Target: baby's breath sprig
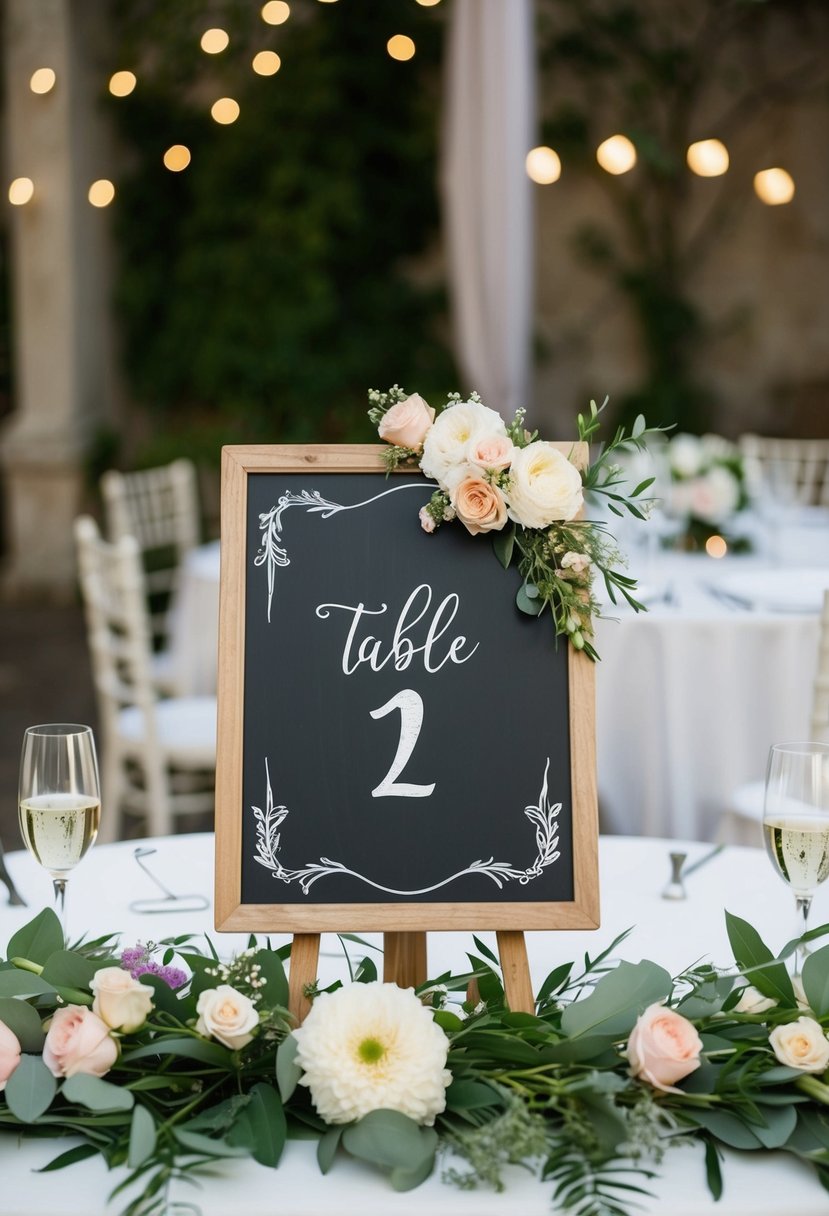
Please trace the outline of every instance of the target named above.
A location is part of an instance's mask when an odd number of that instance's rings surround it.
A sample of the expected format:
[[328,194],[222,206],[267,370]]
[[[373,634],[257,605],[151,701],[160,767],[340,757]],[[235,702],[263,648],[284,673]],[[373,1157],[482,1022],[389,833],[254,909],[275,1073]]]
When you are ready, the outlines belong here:
[[385,392],[375,389],[368,389],[368,398],[370,405],[368,416],[374,425],[378,425],[385,414],[397,402],[405,400],[408,395],[399,385],[395,384]]

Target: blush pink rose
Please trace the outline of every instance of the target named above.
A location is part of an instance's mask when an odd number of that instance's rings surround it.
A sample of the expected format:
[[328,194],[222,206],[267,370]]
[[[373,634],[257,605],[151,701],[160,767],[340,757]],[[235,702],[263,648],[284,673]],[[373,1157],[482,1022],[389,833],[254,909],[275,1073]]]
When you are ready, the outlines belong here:
[[435,520],[425,506],[419,510],[419,518],[422,529],[428,533],[433,533],[436,528]]
[[395,403],[383,416],[378,427],[379,436],[387,443],[419,451],[422,446],[426,435],[434,422],[435,412],[419,394],[413,394],[402,401]]
[[112,1037],[105,1022],[88,1008],[76,1005],[68,1005],[57,1010],[52,1018],[43,1048],[43,1061],[55,1077],[70,1077],[78,1073],[83,1073],[102,1077],[112,1068],[118,1056],[118,1044]]
[[467,454],[467,461],[484,469],[502,470],[508,467],[512,460],[515,449],[510,439],[504,435],[492,435],[483,437],[472,444]]
[[457,516],[469,532],[473,535],[503,528],[507,520],[507,507],[503,496],[498,488],[482,479],[470,476],[463,479],[452,491],[451,500]]
[[16,1035],[0,1020],[0,1092],[4,1091],[6,1083],[19,1064],[21,1056],[21,1047]]
[[702,1043],[693,1024],[676,1012],[657,1003],[648,1007],[639,1018],[630,1035],[627,1045],[627,1053],[631,1075],[646,1081],[663,1092],[676,1092],[675,1083],[699,1068]]

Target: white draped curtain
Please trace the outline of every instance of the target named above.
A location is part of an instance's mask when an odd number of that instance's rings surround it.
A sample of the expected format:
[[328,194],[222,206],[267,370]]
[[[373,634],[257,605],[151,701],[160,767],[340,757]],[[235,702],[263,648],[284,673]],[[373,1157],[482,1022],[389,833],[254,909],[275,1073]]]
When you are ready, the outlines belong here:
[[453,0],[446,71],[444,147],[442,168],[445,228],[456,351],[466,389],[478,389],[485,403],[506,415],[528,403],[531,381],[531,346],[533,302],[533,231],[532,186],[525,169],[525,156],[534,143],[535,87],[533,0]]

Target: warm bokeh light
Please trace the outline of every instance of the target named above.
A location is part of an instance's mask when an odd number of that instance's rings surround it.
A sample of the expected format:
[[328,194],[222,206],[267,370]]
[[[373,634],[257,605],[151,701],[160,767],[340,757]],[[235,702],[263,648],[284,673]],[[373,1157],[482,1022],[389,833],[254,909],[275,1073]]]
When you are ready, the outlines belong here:
[[286,0],[269,0],[264,5],[261,12],[262,19],[268,24],[273,25],[279,25],[285,23],[288,19],[290,15],[290,7]]
[[387,43],[387,51],[392,58],[399,61],[406,61],[411,59],[415,53],[415,46],[414,42],[409,36],[398,34],[391,37]]
[[538,184],[551,184],[559,179],[561,172],[561,164],[559,156],[552,148],[545,146],[534,147],[527,155],[525,161],[526,172],[532,181]]
[[48,93],[54,87],[56,80],[56,75],[53,69],[45,67],[35,70],[30,79],[30,88],[33,93],[42,95]]
[[716,139],[708,139],[692,143],[688,148],[686,157],[689,168],[696,174],[703,177],[713,177],[723,175],[729,169],[729,154],[724,144]]
[[211,108],[211,115],[216,122],[222,125],[229,125],[236,121],[239,116],[240,110],[239,104],[233,99],[228,97],[224,97],[217,100]]
[[603,141],[599,146],[596,153],[596,157],[599,164],[605,171],[614,175],[620,175],[632,169],[636,163],[636,150],[630,139],[623,134],[616,134]]
[[137,81],[134,73],[128,70],[116,71],[111,77],[108,86],[111,94],[117,97],[125,97],[132,93],[136,86]]
[[34,192],[34,184],[31,178],[26,177],[22,177],[13,180],[10,185],[8,191],[9,202],[16,206],[24,205],[32,199]]
[[782,168],[775,167],[758,172],[754,178],[754,189],[760,200],[769,205],[779,205],[789,203],[795,194],[795,184],[790,174]]
[[706,540],[705,547],[706,552],[711,558],[720,559],[726,556],[728,549],[727,543],[723,537],[715,534],[711,536]]
[[88,199],[91,204],[96,207],[101,208],[108,206],[113,200],[115,196],[115,188],[112,182],[107,179],[99,179],[90,186],[88,193]]
[[166,168],[173,172],[179,172],[187,168],[191,161],[191,154],[189,149],[184,145],[176,144],[168,148],[164,154],[163,161]]
[[200,42],[201,49],[208,54],[218,54],[225,50],[229,44],[229,36],[225,30],[220,28],[210,28],[203,33]]
[[267,50],[256,53],[252,61],[253,71],[262,76],[271,76],[278,72],[281,66],[281,60],[278,54],[272,51]]
[[417,3],[424,7],[429,7],[437,5],[441,0],[416,0]]

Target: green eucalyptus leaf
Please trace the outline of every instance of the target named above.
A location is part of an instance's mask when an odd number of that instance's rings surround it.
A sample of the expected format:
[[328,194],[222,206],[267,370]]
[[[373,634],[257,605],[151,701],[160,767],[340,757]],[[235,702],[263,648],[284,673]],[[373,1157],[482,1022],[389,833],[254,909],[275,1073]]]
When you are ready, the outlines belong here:
[[287,1007],[288,1003],[288,982],[282,960],[276,952],[266,949],[260,949],[256,953],[250,961],[261,968],[260,978],[266,982],[261,992],[264,1003],[271,1008],[276,1006]]
[[70,988],[83,989],[88,988],[91,980],[96,971],[110,964],[106,962],[89,960],[81,955],[67,950],[58,950],[51,954],[43,969],[41,978],[57,988]]
[[392,1110],[375,1110],[366,1115],[356,1123],[345,1127],[342,1138],[343,1147],[353,1156],[388,1169],[416,1170],[428,1159],[433,1159],[437,1143],[437,1133],[431,1128],[420,1127],[416,1122],[400,1112]]
[[448,1110],[462,1110],[481,1109],[494,1106],[503,1107],[504,1103],[503,1096],[487,1082],[463,1079],[454,1079],[446,1091],[446,1104]]
[[57,1091],[57,1081],[38,1055],[24,1054],[8,1081],[4,1093],[8,1107],[12,1114],[23,1123],[33,1123],[48,1109]]
[[344,1126],[332,1127],[320,1138],[317,1149],[317,1159],[320,1171],[324,1175],[328,1173],[332,1165],[344,1131]]
[[790,978],[783,963],[776,959],[754,928],[746,921],[725,911],[726,923],[729,940],[736,961],[749,980],[760,992],[787,1007],[796,1007],[796,999]]
[[65,942],[62,928],[56,913],[50,908],[45,908],[13,935],[8,942],[7,955],[8,959],[19,958],[26,959],[39,964],[44,964],[53,953],[64,949]]
[[36,975],[28,971],[16,968],[0,971],[0,997],[18,997],[25,998],[47,994],[56,994],[53,986]]
[[239,1112],[232,1128],[227,1137],[228,1145],[244,1144],[254,1158],[261,1165],[274,1168],[278,1165],[287,1136],[287,1124],[282,1104],[274,1087],[266,1082],[259,1082],[250,1090],[248,1102]]
[[[527,588],[523,584],[519,587],[516,597],[516,605],[521,612],[531,616],[538,616],[543,609],[543,602],[538,598],[532,598],[527,593]],[[537,596],[537,588],[532,588],[535,590]]]
[[404,1192],[415,1188],[423,1183],[431,1174],[434,1168],[436,1147],[429,1156],[424,1156],[418,1165],[411,1167],[397,1167],[391,1171],[390,1180],[392,1188],[397,1192]]
[[666,998],[671,993],[672,983],[669,973],[663,968],[647,960],[634,964],[623,961],[612,971],[600,979],[590,995],[567,1006],[562,1013],[561,1024],[562,1032],[569,1037],[584,1035],[610,1035],[617,1038],[628,1035],[639,1015],[650,1005]]
[[763,1147],[759,1137],[739,1117],[728,1111],[696,1108],[692,1111],[686,1112],[686,1117],[692,1122],[708,1131],[718,1140],[730,1147],[748,1150],[756,1150]]
[[23,999],[0,998],[0,1019],[17,1038],[22,1051],[35,1054],[41,1051],[44,1039],[44,1034],[40,1017],[36,1010]]
[[78,1073],[64,1081],[62,1088],[62,1096],[68,1101],[97,1112],[107,1112],[131,1110],[135,1103],[134,1095],[128,1090],[92,1075]]
[[498,560],[504,569],[508,568],[512,559],[514,548],[516,527],[514,522],[510,522],[502,529],[493,534],[493,549]]
[[141,1104],[136,1104],[132,1116],[127,1163],[131,1170],[140,1166],[151,1157],[155,1149],[157,1138],[155,1121],[149,1110]]
[[189,1131],[183,1128],[172,1127],[172,1133],[177,1141],[186,1149],[199,1155],[204,1154],[208,1156],[233,1158],[238,1157],[245,1157],[249,1155],[249,1148],[243,1145],[231,1145],[226,1140],[215,1139],[200,1133]]
[[782,1148],[788,1141],[795,1129],[797,1121],[797,1109],[795,1105],[762,1105],[761,1112],[763,1119],[763,1124],[752,1123],[751,1130],[768,1150]]
[[292,1035],[288,1035],[279,1046],[276,1056],[276,1075],[280,1096],[283,1103],[287,1103],[292,1095],[302,1074],[302,1067],[295,1062],[299,1047],[298,1040]]
[[829,1015],[829,946],[825,946],[820,949],[808,955],[803,965],[802,974],[802,981],[805,994],[810,1007],[818,1019]]
[[180,1056],[231,1071],[232,1065],[232,1055],[228,1049],[220,1045],[192,1037],[160,1038],[151,1043],[124,1052],[122,1059],[125,1064],[140,1059],[158,1056]]

